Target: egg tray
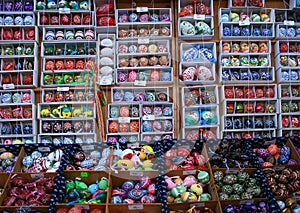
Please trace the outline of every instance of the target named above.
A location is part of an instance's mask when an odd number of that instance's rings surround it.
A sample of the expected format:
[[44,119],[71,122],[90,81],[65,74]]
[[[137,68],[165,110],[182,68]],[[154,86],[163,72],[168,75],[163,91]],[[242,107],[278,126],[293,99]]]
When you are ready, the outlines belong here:
[[208,202],[194,203],[190,203],[192,204],[186,203],[173,204],[168,206],[168,210],[172,211],[176,211],[179,209],[187,211],[192,208],[195,207],[194,209],[204,211],[208,208],[214,211],[214,213],[222,213],[222,211],[220,203],[215,201],[206,201]]
[[[0,33],[1,43],[7,43],[9,44],[13,42],[18,42],[22,43],[22,41],[36,42],[39,43],[39,34],[38,27],[34,26],[3,26],[1,27],[0,28]],[[20,31],[22,36],[22,38],[18,40],[14,39],[14,32],[17,32],[15,31]],[[5,31],[9,31],[11,34],[12,39],[10,40],[4,39],[4,35]],[[26,37],[26,33],[30,31],[31,32],[32,32],[31,30],[35,31],[33,35],[30,34],[30,37],[28,38]]]
[[[86,9],[80,7],[80,2],[83,2],[78,0],[75,1],[78,6],[78,9],[75,9],[75,3],[73,8],[70,6],[68,2],[67,1],[67,5],[63,7],[64,6],[59,6],[58,4],[54,4],[57,6],[55,8],[54,5],[48,5],[52,7],[51,8],[50,10],[47,3],[47,1],[34,1],[34,11],[37,12],[57,12],[64,13],[66,10],[66,14],[69,11],[74,12],[91,11],[92,9],[93,4],[91,0],[85,0],[88,4]],[[45,4],[45,9],[38,9],[39,3],[40,2],[46,3]]]
[[[219,60],[221,63],[221,64],[220,68],[224,69],[225,68],[233,68],[237,69],[242,68],[271,68],[271,57],[269,53],[264,53],[266,54],[262,54],[248,55],[249,54],[233,55],[229,54],[229,55],[220,54],[219,59]],[[241,60],[243,59],[247,59],[247,61],[244,61],[245,64],[242,64]],[[232,60],[235,59],[237,60]]]
[[[19,5],[17,5],[17,10],[15,10],[15,8],[16,4],[20,1],[15,0],[9,1],[5,0],[4,2],[3,0],[3,9],[1,6],[1,13],[7,13],[22,12],[26,11],[27,12],[33,12],[34,10],[34,2],[30,0],[23,2],[22,8],[19,7]],[[8,5],[5,4],[8,3]],[[18,11],[19,10],[21,11]]]
[[1,65],[0,70],[1,68],[1,73],[8,73],[15,74],[13,73],[20,74],[25,74],[22,72],[33,73],[34,73],[38,71],[38,61],[36,57],[34,56],[24,56],[26,57],[18,58],[19,57],[13,58],[9,58],[3,57],[1,60]]
[[[163,134],[173,134],[174,130],[175,123],[174,122],[174,118],[164,117],[155,117],[154,119],[150,118],[152,119],[147,118],[147,120],[145,117],[141,119],[141,123],[140,128],[141,133],[150,134],[162,135]],[[170,137],[169,139],[171,139]]]
[[300,43],[299,43],[296,41],[283,40],[281,41],[277,41],[275,44],[275,56],[282,54],[283,55],[290,55],[288,54],[294,55],[299,53],[300,51]]
[[215,127],[210,126],[206,127],[204,126],[200,128],[198,127],[183,127],[182,130],[182,138],[188,140],[199,140],[200,138],[200,129],[203,130],[203,138],[208,140],[215,139],[219,138],[220,133],[219,126],[213,126]]
[[[21,11],[17,11],[13,12],[1,12],[1,14],[0,18],[4,19],[3,20],[3,23],[1,23],[0,27],[5,26],[35,26],[36,24],[36,18],[34,13],[32,12],[27,11],[19,12]],[[5,18],[9,16],[12,17],[13,23],[14,24],[9,23],[5,23]],[[32,17],[31,22],[30,22],[26,24],[24,22],[24,18],[28,16]],[[16,24],[15,19],[17,17],[21,17],[22,19],[22,24]],[[28,19],[27,21],[29,21]]]
[[[179,17],[178,22],[178,38],[184,40],[209,40],[213,39],[214,35],[215,35],[214,30],[214,22],[213,17],[205,16],[204,20],[197,20],[192,17]],[[196,35],[184,35],[180,26],[183,21],[191,22],[190,23],[195,27],[198,22],[202,22],[205,23],[209,26],[211,30],[211,34],[207,34],[203,35],[199,34],[200,35],[194,34]]]
[[[191,0],[181,0],[179,1],[178,2],[178,13],[180,17],[187,17],[195,15],[193,14],[199,15],[212,16],[214,15],[213,6],[214,8],[213,1],[211,0],[204,0],[198,3],[197,1],[195,5],[195,2]],[[192,5],[194,9],[191,11],[193,11],[192,14],[188,14],[181,15],[180,13],[182,12],[183,8],[188,6],[191,5]],[[204,5],[207,7],[208,11],[204,10],[207,9],[202,5]],[[197,10],[197,6],[199,5],[199,10]]]
[[221,138],[232,139],[249,138],[249,137],[254,138],[263,138],[276,137],[277,133],[277,131],[273,129],[260,130],[256,131],[256,130],[251,129],[249,130],[243,130],[234,132],[229,130],[221,130],[220,134],[221,136]]
[[[131,133],[133,134],[138,133],[141,131],[140,128],[140,119],[138,118],[131,118],[124,120],[121,117],[117,119],[113,118],[111,118],[106,121],[106,131],[108,134],[111,133]],[[130,126],[134,124],[134,126],[132,127]]]
[[[180,43],[180,61],[183,62],[211,62],[215,63],[217,58],[216,43],[217,42],[203,42],[199,43],[189,42],[184,42]],[[204,52],[203,54],[201,51],[201,56],[199,52],[198,54],[195,58],[191,58],[187,59],[184,58],[185,52],[191,50],[192,48],[196,48],[198,51],[202,49],[208,49],[209,51],[208,53]],[[189,54],[190,58],[192,56],[194,56]],[[209,52],[212,55],[208,55]],[[211,59],[208,58],[211,57]]]
[[257,2],[259,3],[256,5],[255,3],[254,6],[251,2],[251,0],[245,0],[244,3],[245,4],[239,5],[240,4],[235,4],[235,2],[234,2],[235,0],[229,0],[228,3],[228,7],[231,8],[238,8],[240,7],[245,8],[243,7],[252,8],[256,8],[265,7],[265,0],[261,0]]
[[280,136],[290,137],[291,136],[298,136],[300,135],[300,131],[296,129],[295,130],[293,129],[288,130],[290,129],[280,129],[277,131],[277,135]]
[[84,144],[88,144],[92,143],[97,142],[97,135],[92,133],[91,134],[77,135],[76,133],[72,135],[71,134],[67,135],[63,135],[59,134],[55,135],[43,135],[39,134],[37,138],[37,143],[52,143],[61,145],[62,144]]
[[140,135],[142,141],[148,142],[155,141],[165,140],[169,140],[173,138],[174,138],[174,134],[173,132],[167,133],[165,133],[147,132],[145,133],[141,133],[141,137]]
[[[50,44],[43,42],[42,41],[41,48],[41,57],[44,58],[58,58],[63,57],[61,58],[68,57],[79,58],[91,56],[92,57],[98,54],[98,50],[96,47],[96,42],[90,41],[86,42],[82,42],[77,40],[75,43],[64,43],[57,41],[56,43],[52,42]],[[53,47],[53,52],[48,52],[50,48],[51,51]]]
[[[294,114],[286,113],[281,113],[283,114],[279,116],[278,126],[279,124],[279,131],[280,129],[282,133],[283,129],[285,131],[296,131],[300,130],[299,121],[300,117],[300,113],[292,113]],[[286,119],[288,119],[288,124],[286,124]]]
[[[108,104],[108,116],[109,118],[113,118],[126,117],[137,118],[141,117],[140,108],[140,104],[136,103],[128,102],[123,102],[121,103],[114,103]],[[122,107],[129,108],[129,116],[122,115],[120,115],[120,110]],[[113,111],[115,108],[118,109],[118,112]],[[133,114],[132,108],[134,108],[134,113],[138,113],[137,114]],[[112,115],[112,113],[116,113],[116,115]],[[127,111],[125,112],[123,112],[127,115]]]
[[[21,140],[22,142],[26,141],[26,138],[30,140],[33,140],[37,132],[37,128],[36,123],[31,120],[33,119],[26,119],[28,120],[20,119],[16,121],[3,121],[0,123],[1,131],[0,137],[3,141],[3,144],[20,143],[20,141],[16,142],[15,140]],[[31,130],[28,130],[28,126],[31,127]],[[10,129],[6,130],[9,125]]]
[[[289,22],[290,20],[291,22],[294,21],[294,23],[298,23],[300,21],[299,18],[299,11],[296,10],[291,8],[289,9],[274,9],[275,17],[275,23],[281,24],[287,21]],[[292,1],[289,2],[292,3]]]
[[[276,26],[276,34],[275,39],[280,40],[287,40],[291,41],[295,40],[299,40],[299,38],[300,34],[299,34],[298,30],[300,27],[300,23],[295,23],[294,25],[288,26],[290,25],[278,24]],[[280,30],[281,28],[285,29],[286,32]],[[289,32],[289,34],[286,33]],[[288,31],[289,30],[291,31]]]
[[[183,87],[181,90],[181,105],[182,107],[199,106],[203,106],[203,107],[211,105],[218,105],[219,103],[219,94],[218,87],[213,85],[204,85],[202,86],[197,86]],[[193,97],[193,103],[191,100]],[[191,94],[193,95],[191,98]]]
[[[264,56],[267,54],[271,55],[272,49],[272,45],[270,40],[262,41],[253,41],[255,40],[247,41],[229,41],[231,40],[226,41],[222,40],[219,45],[219,49],[220,55],[227,55],[231,56],[232,54],[233,56],[260,55]],[[224,47],[227,47],[226,49],[224,49],[223,45],[227,45]],[[275,53],[277,47],[275,45]],[[246,47],[243,49],[242,45]],[[228,49],[228,45],[229,47],[229,51]]]
[[[92,26],[92,30],[95,25],[94,14],[94,12],[86,11],[70,11],[70,13],[62,13],[54,11],[40,11],[42,12],[38,12],[37,17],[38,17],[37,21],[37,25],[39,28],[46,27],[57,26],[55,27],[69,26],[70,28],[70,25],[75,26],[83,26],[81,25],[88,26]],[[80,23],[77,24],[73,23],[73,17],[79,14],[80,18]],[[62,17],[68,17],[70,24],[66,22],[62,22]],[[51,22],[53,21],[51,21],[52,17],[57,17],[57,21],[56,19],[53,25]],[[45,22],[45,18],[42,16],[46,16],[48,21],[48,23],[42,23]],[[87,16],[90,16],[90,18],[85,20],[83,19]],[[83,22],[85,21],[86,23]]]
[[300,84],[294,83],[296,84],[282,84],[278,85],[278,94],[279,92],[278,98],[282,100],[300,100],[299,95],[300,88]]
[[[261,24],[251,23],[247,26],[240,26],[239,23],[220,23],[219,28],[219,36],[221,40],[232,40],[236,41],[252,39],[255,40],[262,40],[271,39],[275,37],[275,32],[274,23],[271,22],[269,23],[266,22]],[[261,33],[264,29],[265,33],[260,36],[255,36],[253,35],[253,31],[255,28],[259,28],[260,32]],[[234,27],[238,27],[240,31],[239,35],[233,35],[233,29]],[[244,28],[247,28],[249,32],[249,36],[240,34]],[[226,34],[229,33],[224,30],[225,27],[229,27],[231,35]]]
[[98,56],[98,70],[99,68],[98,75],[98,82],[102,85],[109,85],[114,84],[115,80],[116,57],[116,35],[114,34],[98,34],[97,46]]
[[[29,58],[38,55],[38,48],[37,43],[30,41],[24,41],[20,42],[14,41],[15,42],[5,43],[1,43],[0,48],[1,54],[0,52],[0,57],[5,59],[9,59],[9,58],[13,59],[14,58],[18,59],[23,58]],[[27,48],[33,51],[32,52],[28,52],[30,53],[29,55],[26,51]],[[21,50],[20,54],[16,53],[20,51],[20,49],[22,49]],[[11,51],[7,51],[10,49],[11,49]],[[17,47],[22,47],[20,48]]]
[[[116,16],[116,2],[115,0],[111,1],[105,0],[100,0],[98,1],[94,1],[94,6],[95,14],[94,12],[95,25],[95,29],[97,33],[106,34],[112,34],[116,33],[116,25],[103,26],[99,26],[98,23],[98,19],[102,18],[103,17],[109,17],[115,19],[116,23],[117,21]],[[112,4],[112,7],[114,7],[110,10],[108,12],[106,7],[105,9],[107,10],[103,10],[104,12],[97,17],[97,12],[98,8],[101,12],[101,6],[105,6],[107,4]]]
[[[222,23],[234,23],[239,24],[240,20],[242,22],[241,18],[241,14],[247,15],[245,16],[249,18],[249,21],[246,23],[250,22],[250,24],[259,24],[272,23],[275,21],[274,14],[274,9],[266,8],[253,8],[249,7],[241,8],[235,8],[231,7],[233,8],[220,8],[218,12],[218,21],[219,25]],[[234,20],[233,22],[231,19],[231,17],[233,13],[239,14],[238,15],[238,21]],[[228,22],[224,22],[222,19],[222,18],[224,14],[228,14],[229,16],[229,20]],[[252,15],[253,15],[256,14],[260,16],[260,17],[259,21],[256,21],[252,20]],[[264,14],[268,15],[268,19],[264,20],[263,21],[261,15]]]
[[[35,102],[35,94],[33,90],[27,89],[29,90],[24,89],[22,90],[0,90],[0,97],[1,101],[0,102],[0,106],[9,105],[15,106],[16,105],[20,106],[23,105],[29,105]],[[2,97],[3,99],[5,94],[10,94],[11,98],[9,99],[11,103],[4,103],[2,99]],[[16,99],[16,100],[12,97],[17,97],[13,95],[18,95],[16,94],[20,94],[20,99]],[[19,101],[21,102],[18,102]]]
[[127,142],[133,142],[140,141],[140,133],[109,133],[107,134],[106,135],[106,139],[105,141],[109,144],[114,144],[118,142],[120,143],[124,141]]

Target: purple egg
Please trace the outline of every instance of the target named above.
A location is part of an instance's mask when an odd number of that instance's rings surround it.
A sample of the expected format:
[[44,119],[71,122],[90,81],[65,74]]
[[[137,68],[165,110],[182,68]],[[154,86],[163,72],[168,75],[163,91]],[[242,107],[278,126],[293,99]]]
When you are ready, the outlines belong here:
[[121,82],[126,82],[127,80],[127,75],[125,73],[121,72],[118,74],[118,81]]
[[293,159],[291,159],[288,161],[288,165],[296,165],[297,163],[297,161]]
[[237,213],[238,211],[237,212],[237,207],[233,205],[230,204],[228,205],[223,208],[223,212],[226,213]]
[[266,158],[270,155],[268,151],[266,149],[260,148],[262,149],[258,149],[257,152],[257,156],[262,158]]
[[22,2],[16,2],[15,5],[15,11],[22,11],[23,10],[23,6]]
[[13,168],[13,166],[8,166],[5,170],[6,173],[8,173],[12,172]]
[[249,213],[255,213],[257,209],[257,206],[254,204],[250,202],[248,202],[243,205],[242,206],[242,210],[243,210]]
[[300,154],[300,148],[296,147],[297,152]]
[[29,1],[26,1],[24,7],[25,11],[33,11],[33,2]]
[[7,1],[5,4],[5,11],[13,11],[14,10],[14,6],[12,1]]

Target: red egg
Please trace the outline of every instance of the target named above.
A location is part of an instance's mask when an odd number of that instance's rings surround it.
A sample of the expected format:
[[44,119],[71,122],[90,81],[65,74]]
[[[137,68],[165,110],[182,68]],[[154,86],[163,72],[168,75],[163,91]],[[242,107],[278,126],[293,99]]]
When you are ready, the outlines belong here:
[[83,25],[91,25],[92,23],[92,19],[90,15],[85,15],[87,16],[84,16],[82,23],[83,21]]
[[81,60],[80,60],[76,62],[76,64],[75,68],[78,69],[84,69],[84,62]]
[[64,25],[70,25],[71,22],[69,16],[67,15],[62,15],[60,19],[61,24]]
[[265,168],[269,167],[273,167],[273,164],[269,162],[264,162],[263,164],[262,162],[262,167]]
[[15,31],[14,34],[14,40],[22,40],[22,32],[20,31]]
[[244,94],[242,89],[238,88],[235,88],[235,98],[243,98]]
[[256,98],[264,98],[264,93],[263,89],[259,88],[256,88],[255,92],[256,96]]
[[51,19],[51,25],[59,25],[59,20],[58,16],[52,16]]
[[23,75],[23,85],[29,85],[33,84],[33,75]]
[[75,14],[73,17],[73,24],[78,25],[82,24],[81,23],[81,16],[79,14]]
[[48,70],[54,70],[54,68],[55,66],[53,61],[51,60],[50,60],[46,62],[45,69]]
[[74,62],[72,60],[68,60],[66,63],[66,69],[70,70],[74,69]]
[[281,43],[280,46],[280,52],[287,52],[288,50],[288,45],[285,43]]
[[49,25],[49,17],[46,15],[42,15],[40,18],[40,24],[43,25]]
[[20,85],[21,83],[21,81],[20,76],[16,75],[14,77],[13,75],[12,83],[15,85]]
[[233,89],[226,89],[224,90],[225,96],[225,98],[231,98],[229,99],[234,98],[234,94],[232,90]]
[[254,96],[254,91],[252,89],[248,88],[246,88],[245,91],[245,98],[254,98],[255,94]]
[[244,134],[243,138],[246,139],[251,139],[252,137],[252,135],[250,134]]
[[3,75],[2,82],[2,84],[8,84],[12,83],[12,78],[10,74],[5,74],[7,75]]
[[11,30],[5,30],[3,34],[3,39],[6,40],[13,40],[13,35]]
[[274,93],[275,93],[273,88],[267,88],[265,94],[266,97],[269,98],[273,98],[274,97]]
[[29,30],[26,32],[25,39],[26,40],[34,40],[35,38],[35,31],[33,30]]
[[289,127],[290,123],[289,118],[288,116],[284,116],[283,118],[282,116],[282,127],[285,128]]
[[290,53],[294,53],[297,52],[297,49],[295,45],[291,45],[290,43],[289,47],[289,51]]
[[299,121],[298,117],[292,117],[292,128],[295,128],[299,127]]
[[7,71],[15,69],[14,68],[14,66],[12,62],[9,62],[4,65],[3,70]]

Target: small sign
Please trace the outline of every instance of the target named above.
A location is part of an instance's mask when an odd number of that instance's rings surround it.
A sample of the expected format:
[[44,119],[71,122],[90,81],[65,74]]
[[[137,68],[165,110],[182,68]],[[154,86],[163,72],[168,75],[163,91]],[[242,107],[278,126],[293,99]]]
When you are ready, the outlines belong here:
[[251,23],[247,20],[248,21],[245,20],[243,21],[239,21],[239,26],[249,26],[250,24]]
[[104,79],[102,78],[99,83],[101,85],[111,85],[112,84],[112,80],[110,79]]
[[38,174],[33,174],[29,175],[32,177],[30,178],[37,179],[45,177],[44,176],[44,174],[40,173],[36,173]]
[[50,148],[48,147],[38,147],[38,150],[41,152],[50,152]]
[[128,205],[128,210],[143,210],[143,205]]
[[140,86],[145,87],[147,83],[146,81],[136,80],[135,79],[134,85],[136,86]]
[[119,123],[130,123],[130,117],[119,117],[118,120]]
[[135,176],[139,177],[143,176],[143,172],[131,171],[130,172],[130,176]]
[[64,92],[69,91],[70,88],[68,87],[57,87],[57,91],[59,91]]
[[194,20],[203,20],[201,21],[205,20],[205,15],[201,14],[194,14]]
[[149,44],[149,38],[138,38],[138,44]]
[[254,203],[254,200],[242,200],[242,202],[241,200],[239,204],[242,205],[246,204],[247,203]]
[[64,14],[70,14],[71,11],[70,8],[59,8],[59,13]]
[[15,88],[14,84],[3,84],[3,89],[5,90],[10,89],[14,89]]
[[85,177],[84,178],[88,177],[88,173],[86,172],[81,172],[81,177]]
[[185,170],[187,171],[183,171],[183,175],[192,175],[196,174],[196,170]]
[[294,26],[295,24],[295,22],[293,21],[288,20],[284,20],[284,25],[290,26]]
[[226,170],[226,174],[238,174],[238,170]]
[[192,206],[199,207],[204,207],[205,205],[205,203],[203,202],[199,203],[196,203],[190,204],[190,208],[194,207]]
[[143,118],[143,120],[149,120],[151,121],[155,120],[155,115],[144,115]]
[[83,148],[82,149],[85,151],[94,150],[95,149],[94,145],[85,145],[81,147]]
[[88,210],[86,211],[90,210],[90,209],[89,205],[77,204],[75,204],[73,205],[83,210]]
[[148,7],[137,7],[136,10],[137,8],[137,12],[148,12]]

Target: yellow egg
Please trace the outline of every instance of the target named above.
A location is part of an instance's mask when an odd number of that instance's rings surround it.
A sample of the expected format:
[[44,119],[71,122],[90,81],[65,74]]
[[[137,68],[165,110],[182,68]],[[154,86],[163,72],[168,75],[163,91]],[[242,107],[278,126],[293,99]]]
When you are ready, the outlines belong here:
[[1,154],[0,157],[3,161],[4,160],[9,159],[14,157],[14,155],[10,152],[5,152]]

